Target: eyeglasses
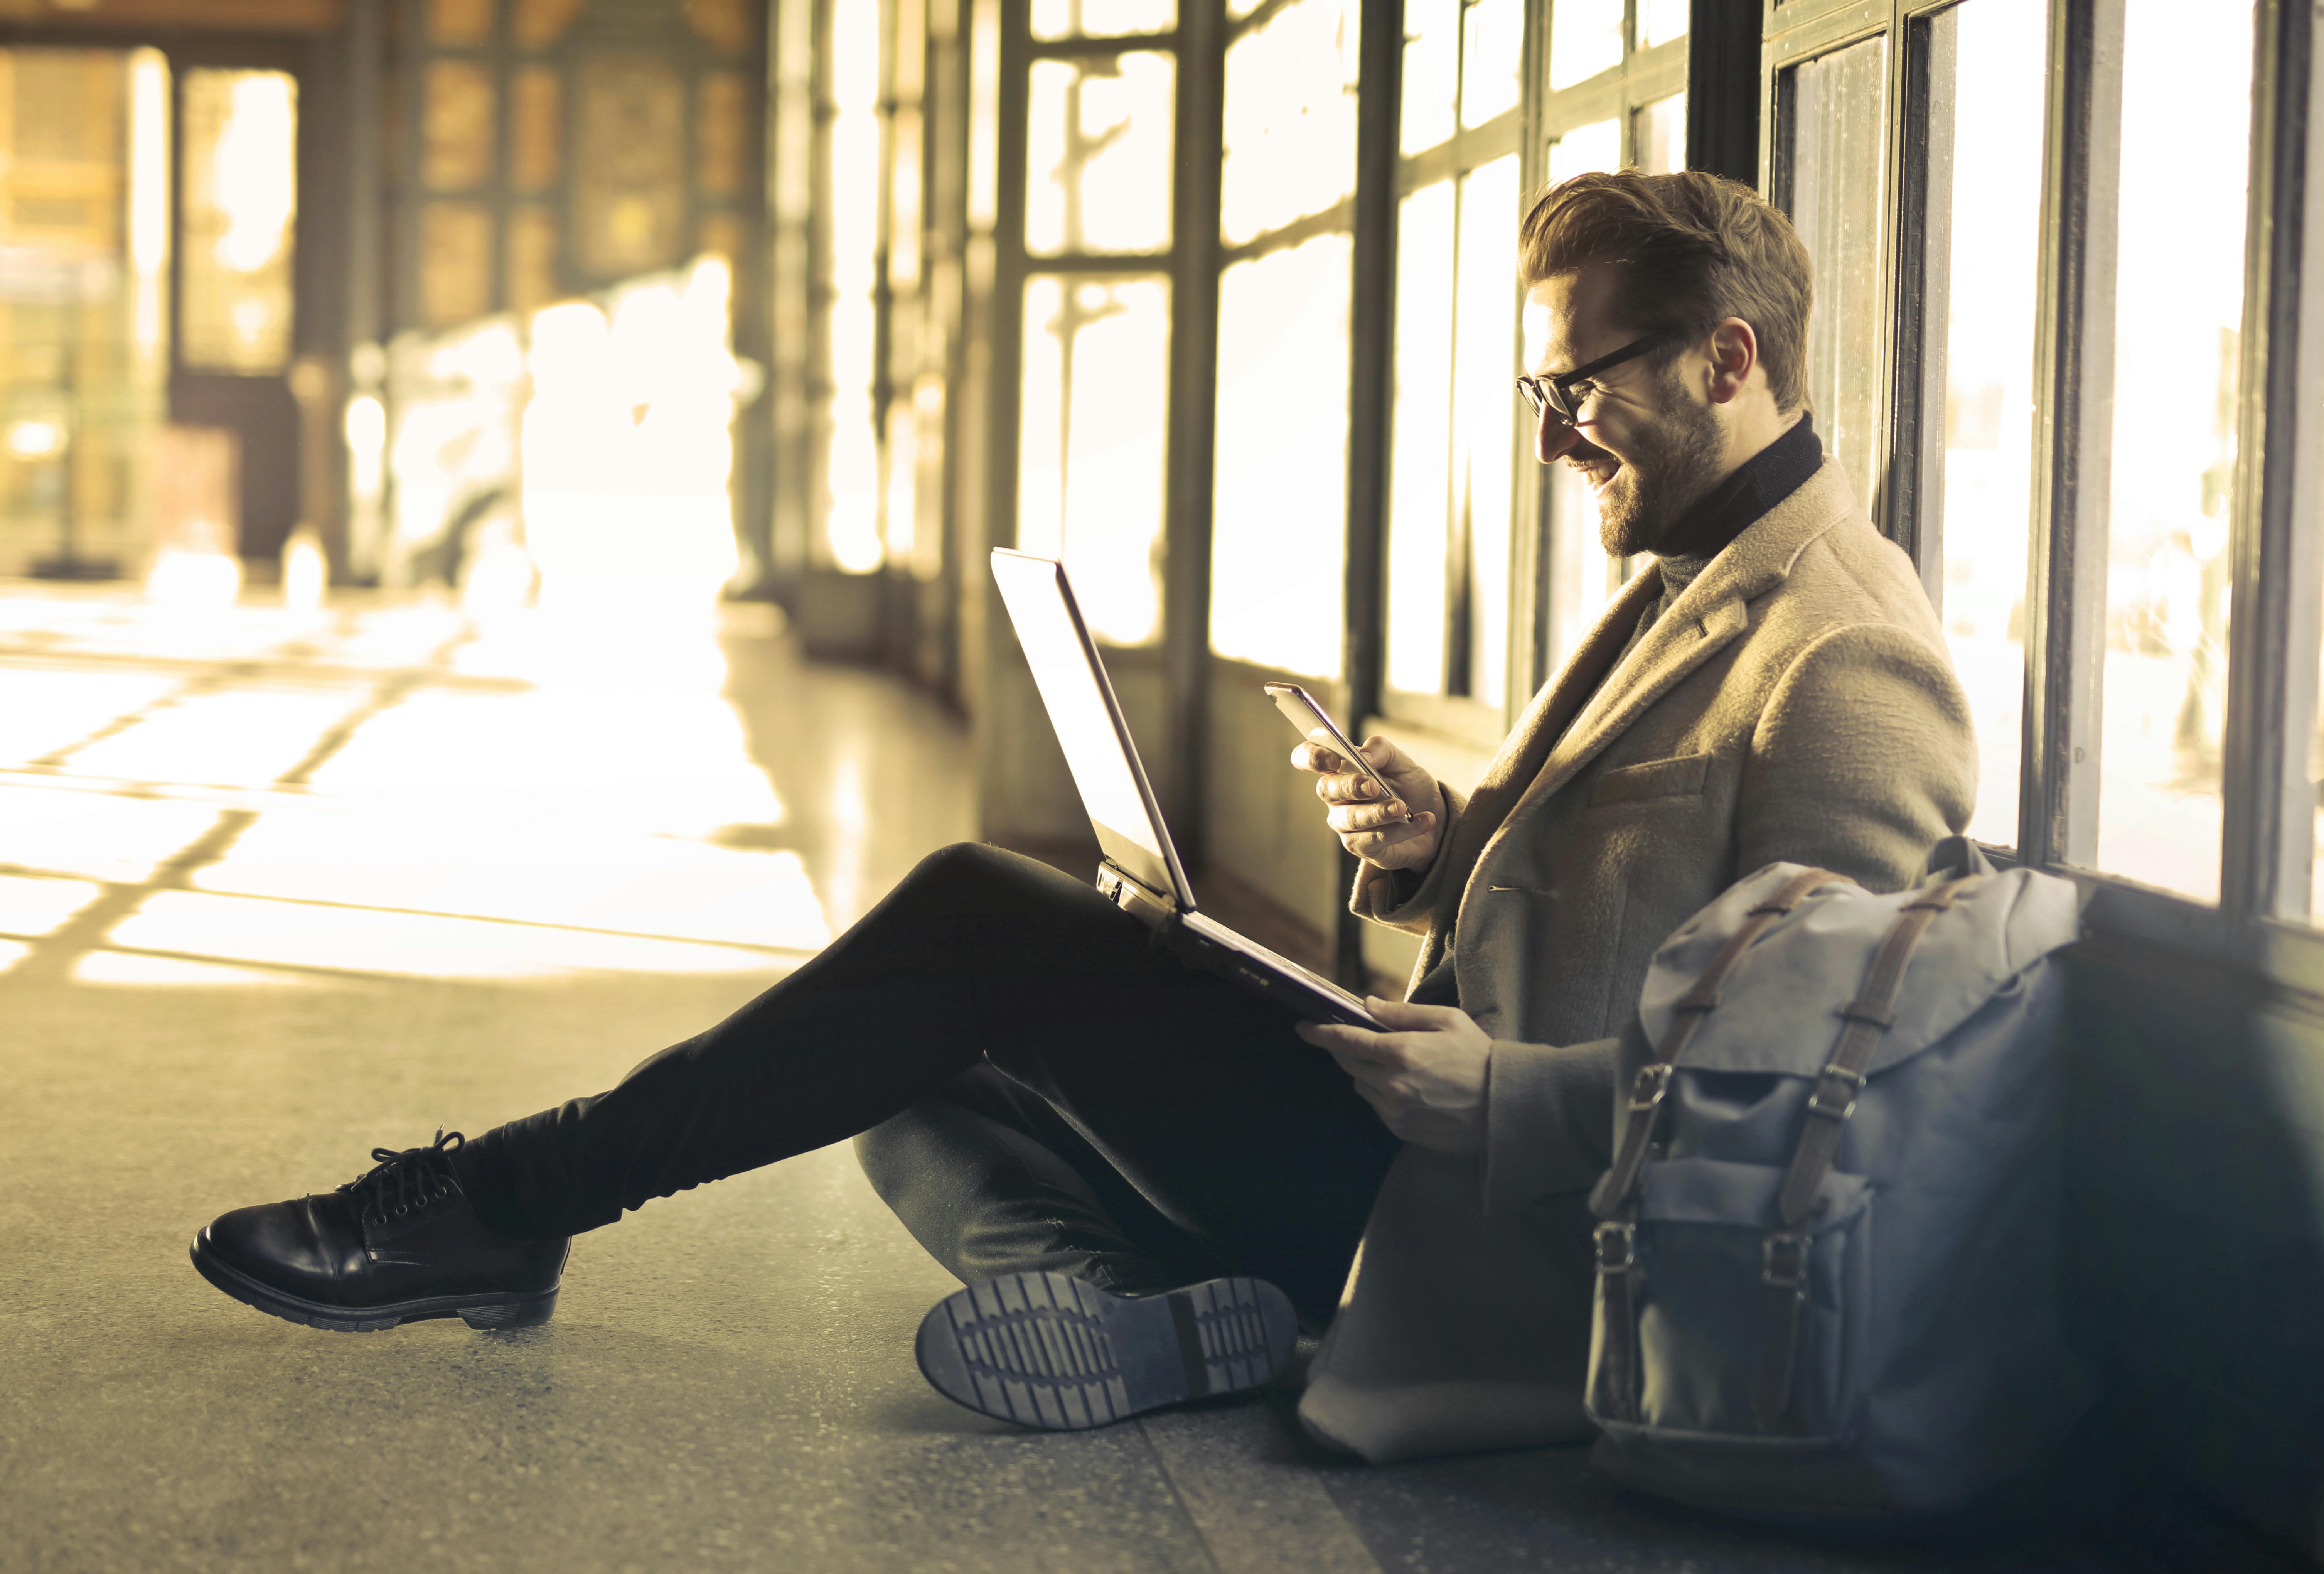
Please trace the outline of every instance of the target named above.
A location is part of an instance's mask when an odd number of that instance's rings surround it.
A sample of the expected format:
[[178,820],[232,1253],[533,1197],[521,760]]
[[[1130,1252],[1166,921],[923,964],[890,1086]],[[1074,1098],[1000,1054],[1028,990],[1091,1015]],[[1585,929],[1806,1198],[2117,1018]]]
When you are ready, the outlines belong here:
[[1574,395],[1576,387],[1607,370],[1647,353],[1674,337],[1674,330],[1665,329],[1649,334],[1620,348],[1565,373],[1518,377],[1516,384],[1537,418],[1547,410],[1565,425],[1577,425],[1580,400]]

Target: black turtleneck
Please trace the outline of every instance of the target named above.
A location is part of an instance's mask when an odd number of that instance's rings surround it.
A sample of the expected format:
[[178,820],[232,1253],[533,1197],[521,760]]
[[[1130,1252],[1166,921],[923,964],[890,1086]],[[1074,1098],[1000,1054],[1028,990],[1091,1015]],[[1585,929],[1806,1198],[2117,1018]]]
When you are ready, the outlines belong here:
[[1822,449],[1807,412],[1803,412],[1794,425],[1683,512],[1668,531],[1661,557],[1710,559],[1812,477],[1822,463]]
[[1798,488],[1820,468],[1823,453],[1805,412],[1789,429],[1686,510],[1675,520],[1656,563],[1663,585],[1662,595],[1646,606],[1614,665],[1618,667],[1721,550]]

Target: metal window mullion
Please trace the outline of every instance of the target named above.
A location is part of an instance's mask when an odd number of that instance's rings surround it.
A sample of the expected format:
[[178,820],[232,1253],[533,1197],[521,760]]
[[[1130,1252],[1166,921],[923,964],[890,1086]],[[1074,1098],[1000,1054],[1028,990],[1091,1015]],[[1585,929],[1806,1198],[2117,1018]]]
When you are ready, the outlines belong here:
[[[1514,423],[1511,551],[1502,731],[1514,727],[1534,691],[1546,680],[1548,598],[1542,594],[1549,523],[1539,467],[1530,462],[1535,431],[1523,413]],[[1542,98],[1535,85],[1545,80],[1546,9],[1531,4],[1526,12],[1520,50],[1522,92],[1517,114],[1519,162],[1520,222],[1545,173],[1546,150],[1539,133]],[[1524,363],[1524,297],[1521,292],[1517,317],[1518,331],[1511,348],[1515,373],[1531,370]]]
[[[2309,739],[2294,734],[2314,728],[2318,663],[2318,557],[2310,477],[2298,459],[2315,451],[2316,412],[2301,409],[2303,355],[2301,285],[2306,242],[2314,16],[2310,0],[2260,0],[2255,10],[2255,69],[2236,461],[2229,522],[2232,588],[2224,760],[2221,908],[2233,933],[2246,932],[2246,921],[2308,912],[2314,803],[2308,782]],[[2304,480],[2312,512],[2300,509]]]
[[1176,161],[1172,214],[1170,382],[1166,445],[1163,635],[1169,764],[1164,816],[1180,830],[1182,856],[1199,865],[1205,830],[1203,794],[1208,732],[1211,665],[1208,624],[1211,597],[1223,97],[1224,0],[1183,0],[1177,41],[1174,130]]
[[2052,9],[2036,339],[2034,477],[2024,623],[2027,650],[2018,847],[2029,866],[2095,863],[2113,408],[2124,0],[2055,0]]
[[1942,513],[1954,140],[1953,100],[1957,10],[1904,21],[1896,32],[1899,92],[1892,121],[1900,155],[1891,163],[1896,223],[1894,236],[1893,392],[1890,407],[1888,533],[1913,556],[1932,606],[1941,617],[1943,584]]
[[1028,269],[1025,243],[1029,70],[1029,0],[1001,0],[994,240],[994,274],[991,309],[991,347],[987,441],[989,534],[991,545],[1015,545],[1018,539],[1019,424],[1021,402],[1023,287]]
[[[1385,595],[1399,202],[1400,79],[1403,42],[1400,5],[1367,5],[1360,14],[1356,183],[1352,199],[1348,472],[1343,572],[1343,669],[1347,699],[1346,726],[1353,736],[1382,706],[1385,661]],[[1361,990],[1370,983],[1362,949],[1363,922],[1342,903],[1337,905],[1333,936],[1334,972],[1342,986]],[[1343,847],[1336,856],[1342,890],[1352,884],[1357,862]]]

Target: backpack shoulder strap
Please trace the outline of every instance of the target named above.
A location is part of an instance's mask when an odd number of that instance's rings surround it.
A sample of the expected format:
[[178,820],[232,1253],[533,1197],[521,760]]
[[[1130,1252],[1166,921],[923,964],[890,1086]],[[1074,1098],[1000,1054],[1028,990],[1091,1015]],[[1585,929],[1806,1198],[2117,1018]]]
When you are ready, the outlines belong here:
[[1630,1196],[1637,1182],[1674,1066],[1710,1012],[1719,1005],[1724,982],[1748,949],[1766,931],[1818,888],[1844,879],[1822,869],[1808,869],[1792,877],[1766,902],[1750,908],[1744,922],[1728,938],[1693,986],[1674,1003],[1673,1024],[1661,1045],[1636,1076],[1627,1108],[1627,1117],[1613,1165],[1593,1190],[1591,1206],[1603,1218]]
[[1840,1013],[1846,1025],[1808,1100],[1803,1130],[1777,1199],[1781,1225],[1763,1241],[1764,1325],[1763,1351],[1757,1404],[1762,1424],[1774,1430],[1788,1410],[1800,1313],[1805,1299],[1812,1222],[1824,1180],[1836,1160],[1845,1125],[1854,1113],[1873,1051],[1894,1023],[1895,1005],[1910,959],[1932,922],[1970,888],[1989,876],[1972,875],[1943,882],[1906,905],[1884,936],[1854,1002]]
[[1844,878],[1821,869],[1807,869],[1791,878],[1767,901],[1754,906],[1693,985],[1678,1001],[1672,1027],[1652,1059],[1638,1071],[1627,1107],[1625,1125],[1613,1166],[1594,1189],[1590,1202],[1600,1220],[1595,1237],[1598,1274],[1603,1295],[1601,1357],[1591,1377],[1592,1400],[1606,1420],[1636,1420],[1638,1395],[1636,1340],[1636,1300],[1633,1288],[1636,1190],[1676,1061],[1720,998],[1726,979],[1750,945],[1815,890]]

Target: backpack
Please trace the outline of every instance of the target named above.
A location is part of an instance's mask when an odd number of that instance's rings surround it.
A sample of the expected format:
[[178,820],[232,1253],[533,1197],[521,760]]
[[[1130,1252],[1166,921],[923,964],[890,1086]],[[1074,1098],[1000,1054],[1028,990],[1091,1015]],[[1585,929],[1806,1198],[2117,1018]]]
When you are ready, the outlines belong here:
[[1674,934],[1655,955],[1624,1053],[1615,1163],[1592,1192],[1598,1273],[1586,1406],[1601,1431],[1591,1463],[1627,1485],[1703,1507],[1776,1518],[1866,1518],[1954,1509],[2038,1468],[2089,1398],[2061,1330],[2056,1259],[2061,1199],[2062,975],[2052,957],[2078,936],[2079,895],[2071,883],[2024,868],[1997,874],[1971,843],[1941,843],[1922,885],[1880,896],[1828,872],[1777,863],[1740,881]]

